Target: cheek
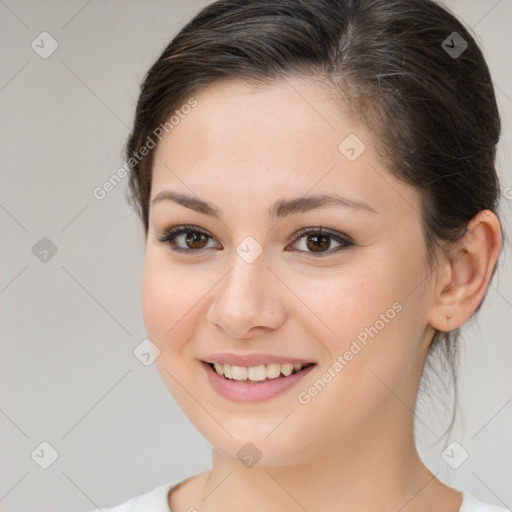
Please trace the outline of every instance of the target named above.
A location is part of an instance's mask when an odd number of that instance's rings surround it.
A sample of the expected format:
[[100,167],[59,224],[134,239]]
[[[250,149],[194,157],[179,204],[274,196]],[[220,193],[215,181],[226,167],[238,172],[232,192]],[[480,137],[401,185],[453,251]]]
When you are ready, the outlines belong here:
[[173,325],[175,308],[173,307],[176,303],[177,295],[176,287],[171,286],[167,276],[163,272],[159,272],[157,267],[150,260],[146,259],[142,279],[142,287],[141,298],[143,317],[147,332],[150,338],[159,345],[166,331]]
[[[300,278],[294,277],[295,288],[296,292],[324,324],[316,333],[323,336],[323,341],[331,344],[331,349],[337,353],[346,349],[351,340],[358,338],[364,342],[365,338],[369,336],[368,331],[376,322],[379,332],[384,331],[381,316],[383,314],[385,320],[394,319],[396,311],[393,306],[397,301],[401,301],[400,283],[393,276],[393,271],[379,259],[376,253],[373,258],[368,258],[364,263],[359,262],[344,266],[337,272],[331,272],[322,279],[312,280],[310,276]],[[311,313],[307,313],[307,318],[314,320]],[[389,271],[384,272],[383,268]]]
[[184,286],[186,280],[180,277],[176,267],[168,264],[162,256],[154,255],[149,251],[146,256],[142,278],[141,299],[144,322],[148,338],[159,348],[159,354],[155,361],[156,366],[166,387],[178,402],[184,411],[188,411],[190,407],[189,398],[183,391],[179,383],[187,382],[193,372],[194,358],[186,356],[187,346],[187,341],[193,331],[195,322],[193,304],[197,304],[197,299],[193,293],[187,293],[188,288]]
[[179,348],[171,341],[183,338],[177,334],[182,333],[189,320],[190,313],[197,300],[190,288],[186,286],[186,282],[175,267],[168,265],[157,255],[152,255],[150,251],[146,256],[142,277],[141,300],[143,317],[147,333],[150,339],[157,344],[162,352],[173,351]]
[[192,364],[195,359],[191,338],[199,327],[201,320],[205,318],[207,300],[206,293],[213,288],[218,277],[208,269],[200,269],[194,265],[184,265],[171,262],[165,251],[161,251],[150,247],[147,251],[142,275],[141,298],[142,311],[147,335],[159,347],[162,357],[157,358],[157,364],[164,364],[175,368],[187,358],[187,364]]
[[425,272],[418,263],[422,255],[415,255],[414,261],[405,252],[376,251],[363,261],[344,269],[337,279],[327,282],[308,296],[319,316],[334,332],[321,340],[327,344],[333,361],[340,355],[347,363],[342,372],[347,379],[360,381],[362,390],[372,388],[372,383],[379,385],[370,369],[390,383],[398,381],[418,359],[426,321],[427,303],[423,287],[418,285],[422,280]]
[[[421,372],[425,347],[423,342],[425,309],[424,298],[420,289],[411,293],[411,280],[402,281],[398,279],[393,283],[381,277],[376,277],[375,285],[376,290],[361,302],[364,312],[359,314],[356,307],[353,312],[358,319],[354,325],[349,321],[348,335],[336,350],[336,356],[341,355],[347,364],[340,373],[337,401],[348,404],[353,410],[364,409],[372,410],[379,407],[388,400],[395,400],[391,389],[398,394],[404,402],[412,404],[415,396],[415,383]],[[403,267],[402,273],[409,271]]]

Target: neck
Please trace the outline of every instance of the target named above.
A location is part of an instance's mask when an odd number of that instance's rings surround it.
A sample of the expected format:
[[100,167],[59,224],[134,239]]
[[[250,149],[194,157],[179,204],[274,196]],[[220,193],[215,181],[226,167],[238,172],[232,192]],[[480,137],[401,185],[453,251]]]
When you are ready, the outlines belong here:
[[[417,453],[414,442],[412,419],[401,416],[399,421],[388,423],[388,428],[382,428],[382,422],[375,422],[372,428],[359,428],[345,435],[336,444],[314,458],[288,466],[248,467],[213,450],[212,466],[203,495],[203,511],[224,510],[249,512],[262,510],[288,512],[321,510],[328,511],[350,511],[359,510],[380,512],[389,511],[413,512],[429,510],[432,505],[431,493],[422,494],[423,489],[432,490],[442,485],[422,463]],[[459,510],[455,507],[444,510]]]

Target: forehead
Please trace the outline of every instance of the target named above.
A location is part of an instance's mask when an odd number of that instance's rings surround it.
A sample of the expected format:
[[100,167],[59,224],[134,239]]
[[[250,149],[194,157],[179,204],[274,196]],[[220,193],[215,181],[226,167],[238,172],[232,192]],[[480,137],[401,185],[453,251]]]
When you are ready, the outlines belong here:
[[162,139],[156,149],[153,170],[152,198],[162,189],[169,188],[185,193],[225,200],[236,199],[253,205],[257,196],[268,198],[266,205],[281,197],[334,192],[369,203],[378,211],[400,214],[418,206],[419,198],[416,190],[395,178],[385,169],[374,148],[369,131],[356,120],[348,117],[326,87],[313,80],[288,78],[270,85],[254,87],[240,81],[218,81],[193,95],[197,103]]

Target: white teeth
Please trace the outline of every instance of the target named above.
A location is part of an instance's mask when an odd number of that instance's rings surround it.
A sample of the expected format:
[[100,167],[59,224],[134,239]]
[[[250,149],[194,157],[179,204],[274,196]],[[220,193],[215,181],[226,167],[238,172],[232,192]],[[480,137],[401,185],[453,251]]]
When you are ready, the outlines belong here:
[[298,363],[294,364],[290,363],[281,365],[282,364],[276,364],[262,365],[250,367],[245,367],[233,365],[214,363],[214,368],[217,373],[218,374],[232,380],[260,382],[269,379],[279,378],[281,374],[286,377],[301,370],[304,365]]
[[265,365],[259,365],[261,366],[253,367],[249,367],[248,370],[247,376],[249,380],[256,381],[264,381],[267,377],[267,373]]
[[271,379],[279,377],[281,372],[281,365],[279,364],[270,364],[269,366],[268,364],[266,368],[267,372],[267,377]]
[[234,380],[238,380],[240,381],[247,380],[248,371],[247,367],[233,366],[231,367],[231,371],[232,379]]
[[285,376],[290,376],[294,369],[294,364],[286,364],[281,366],[281,373]]

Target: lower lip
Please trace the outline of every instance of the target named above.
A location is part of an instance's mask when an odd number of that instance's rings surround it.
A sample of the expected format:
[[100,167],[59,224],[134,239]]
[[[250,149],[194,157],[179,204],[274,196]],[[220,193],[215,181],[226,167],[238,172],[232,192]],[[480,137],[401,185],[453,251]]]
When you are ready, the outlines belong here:
[[219,375],[209,364],[202,362],[211,384],[218,393],[227,399],[238,402],[256,402],[266,400],[285,392],[295,385],[313,369],[317,365],[313,364],[300,371],[287,377],[281,377],[269,380],[257,382],[241,381],[231,380]]

